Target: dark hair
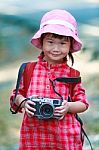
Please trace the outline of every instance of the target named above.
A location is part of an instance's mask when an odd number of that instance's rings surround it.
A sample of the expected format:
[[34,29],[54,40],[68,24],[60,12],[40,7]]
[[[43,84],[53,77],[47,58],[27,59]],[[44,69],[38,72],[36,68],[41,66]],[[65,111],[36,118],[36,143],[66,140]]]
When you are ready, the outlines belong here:
[[[68,55],[70,60],[71,60],[72,64],[73,67],[74,62],[74,58],[71,52],[69,51]],[[64,37],[62,35],[60,35],[52,33],[52,37],[62,39]],[[50,34],[49,33],[46,33],[42,34],[40,40],[42,46],[43,44],[43,40],[46,35],[46,34]],[[73,38],[68,36],[66,36],[68,37],[64,36],[65,37],[67,38],[67,41],[70,37],[70,41],[71,45],[70,44],[71,48],[72,49],[73,44],[72,46],[73,40]],[[43,58],[44,56],[44,52],[42,50],[41,54]],[[64,61],[68,60],[66,59],[68,58],[64,57]]]

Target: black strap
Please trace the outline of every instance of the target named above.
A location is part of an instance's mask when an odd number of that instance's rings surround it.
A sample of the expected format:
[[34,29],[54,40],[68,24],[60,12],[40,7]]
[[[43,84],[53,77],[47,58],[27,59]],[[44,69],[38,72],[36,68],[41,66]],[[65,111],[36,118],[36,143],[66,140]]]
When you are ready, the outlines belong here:
[[[70,77],[72,78],[61,77],[59,78],[54,79],[55,82],[55,80],[60,82],[72,84],[74,83],[75,84],[81,82],[81,77],[72,77],[74,78]],[[81,126],[81,130],[87,139],[89,143],[91,150],[93,150],[93,148],[89,138],[83,127],[83,122],[77,113],[75,116],[78,121],[79,121]],[[69,102],[73,102],[72,101],[69,93],[68,100]],[[54,88],[55,88],[55,87],[54,86]],[[59,94],[59,93],[58,92],[58,94]],[[82,137],[81,138],[82,140]]]
[[63,98],[61,94],[56,91],[55,86],[55,80],[53,80],[49,79],[52,85],[54,91],[61,99],[63,103]]
[[91,150],[93,150],[93,148],[89,138],[84,129],[83,127],[82,129],[81,129],[88,141],[90,146]]
[[24,102],[28,100],[30,100],[26,98],[20,103],[19,107],[18,105],[15,111],[11,109],[13,108],[10,108],[10,110],[12,113],[13,114],[17,114],[21,107],[21,106],[23,103]]
[[73,83],[71,84],[75,83],[74,84],[81,82],[81,77],[60,77],[53,80],[56,81],[54,80],[65,83]]
[[[17,81],[16,86],[15,95],[12,102],[10,109],[10,112],[11,110],[12,114],[16,114],[16,109],[15,112],[12,108],[12,107],[16,100],[16,97],[18,93],[19,88],[22,75],[22,74],[27,63],[23,63],[20,67],[19,69]],[[19,108],[18,107],[18,109],[19,109]]]
[[[81,130],[85,136],[89,143],[91,150],[93,150],[93,148],[89,138],[86,132],[83,127],[83,122],[79,116],[78,114],[75,114],[76,119],[80,122],[81,128]],[[68,101],[71,102],[73,101],[71,99],[69,95],[68,97]],[[82,137],[81,138],[82,140]]]

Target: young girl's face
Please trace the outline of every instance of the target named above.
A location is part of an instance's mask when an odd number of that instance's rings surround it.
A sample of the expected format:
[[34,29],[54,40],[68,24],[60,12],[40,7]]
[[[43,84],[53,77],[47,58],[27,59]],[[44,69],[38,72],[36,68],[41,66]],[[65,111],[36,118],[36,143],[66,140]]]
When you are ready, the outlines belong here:
[[58,64],[63,62],[63,58],[66,57],[69,52],[70,48],[70,39],[69,37],[61,36],[53,36],[53,34],[49,33],[45,35],[43,39],[43,44],[42,48],[44,53],[44,59],[50,63],[51,64]]

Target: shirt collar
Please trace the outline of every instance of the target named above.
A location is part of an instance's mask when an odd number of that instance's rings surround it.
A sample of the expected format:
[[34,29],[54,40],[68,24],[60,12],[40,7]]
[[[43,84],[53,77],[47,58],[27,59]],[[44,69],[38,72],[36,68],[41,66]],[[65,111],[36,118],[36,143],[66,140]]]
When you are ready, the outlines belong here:
[[60,64],[53,64],[55,65],[51,64],[49,66],[49,63],[45,60],[41,57],[43,56],[39,56],[38,59],[39,63],[44,66],[48,68],[60,68],[60,67],[64,68],[65,66],[65,69],[67,65],[68,67],[67,62],[67,61]]

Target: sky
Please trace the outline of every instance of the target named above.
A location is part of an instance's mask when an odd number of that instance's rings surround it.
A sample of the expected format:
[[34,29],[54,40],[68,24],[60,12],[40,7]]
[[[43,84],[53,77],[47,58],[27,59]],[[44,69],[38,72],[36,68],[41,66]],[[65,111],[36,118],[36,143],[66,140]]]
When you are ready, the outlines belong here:
[[99,4],[99,1],[97,0],[78,0],[74,1],[70,0],[66,1],[68,0],[53,0],[55,1],[51,0],[50,1],[48,0],[27,0],[23,1],[17,0],[0,0],[0,13],[7,14],[17,14],[17,15],[21,13],[21,14],[28,13],[26,12],[30,13],[34,11],[41,10],[45,10],[59,8],[66,7],[66,9],[73,8],[80,8],[88,6],[86,5],[84,4],[95,5]]

